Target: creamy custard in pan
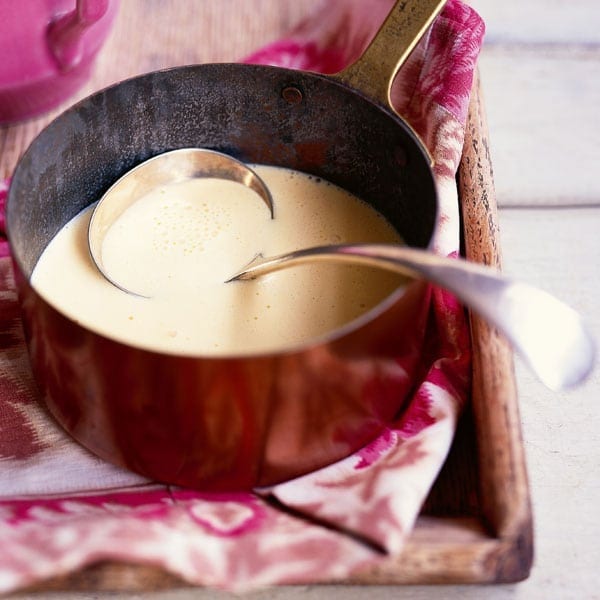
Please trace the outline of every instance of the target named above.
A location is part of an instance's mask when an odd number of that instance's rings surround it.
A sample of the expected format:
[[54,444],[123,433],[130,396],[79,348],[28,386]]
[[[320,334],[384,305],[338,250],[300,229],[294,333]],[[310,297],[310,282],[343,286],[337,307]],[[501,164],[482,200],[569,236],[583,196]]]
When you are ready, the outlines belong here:
[[159,187],[131,206],[110,229],[103,243],[103,262],[110,275],[125,287],[151,297],[143,298],[125,293],[106,281],[93,265],[88,253],[87,228],[93,207],[89,207],[62,228],[43,253],[32,275],[32,284],[43,297],[62,312],[92,330],[131,345],[168,353],[228,355],[281,350],[320,336],[356,318],[390,294],[402,281],[401,277],[379,269],[321,263],[297,266],[250,281],[223,283],[259,253],[271,255],[309,246],[350,242],[400,243],[399,236],[385,219],[364,202],[336,186],[300,172],[260,165],[254,168],[272,191],[276,218],[272,220],[266,205],[253,191],[237,183],[212,179],[195,179]]

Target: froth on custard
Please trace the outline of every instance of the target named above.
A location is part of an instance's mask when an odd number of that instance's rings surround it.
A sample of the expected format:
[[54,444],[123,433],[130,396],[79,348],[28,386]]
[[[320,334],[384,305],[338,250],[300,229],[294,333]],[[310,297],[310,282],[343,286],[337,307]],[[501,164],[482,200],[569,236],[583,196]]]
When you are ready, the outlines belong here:
[[258,165],[253,168],[263,178],[273,195],[276,217],[272,219],[263,201],[250,189],[231,181],[212,179],[192,179],[156,188],[127,209],[108,231],[101,250],[104,267],[115,281],[150,298],[129,295],[109,283],[96,269],[88,253],[87,229],[93,206],[88,207],[62,228],[44,251],[32,275],[32,286],[52,305],[87,328],[130,345],[163,352],[191,355],[231,355],[277,351],[320,337],[360,316],[383,300],[403,281],[400,276],[378,269],[345,264],[319,263],[294,267],[250,281],[223,283],[258,253],[272,255],[315,245],[368,242],[402,243],[395,229],[368,204],[346,191],[322,179],[287,169]]

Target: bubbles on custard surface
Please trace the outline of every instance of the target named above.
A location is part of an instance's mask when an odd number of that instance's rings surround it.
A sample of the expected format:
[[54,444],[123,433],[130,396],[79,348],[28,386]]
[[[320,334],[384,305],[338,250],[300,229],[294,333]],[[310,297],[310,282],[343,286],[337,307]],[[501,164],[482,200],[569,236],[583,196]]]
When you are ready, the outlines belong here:
[[[139,200],[121,215],[105,236],[103,258],[106,270],[126,288],[148,295],[202,287],[204,279],[222,282],[234,268],[239,268],[250,251],[243,247],[245,241],[238,231],[240,221],[252,223],[269,218],[269,214],[260,198],[247,187],[231,181],[208,179],[193,179],[167,185],[151,192]],[[152,274],[143,272],[148,264],[152,264]],[[128,247],[126,258],[117,248]],[[228,266],[228,261],[232,261],[234,266]],[[135,264],[142,267],[136,271]]]

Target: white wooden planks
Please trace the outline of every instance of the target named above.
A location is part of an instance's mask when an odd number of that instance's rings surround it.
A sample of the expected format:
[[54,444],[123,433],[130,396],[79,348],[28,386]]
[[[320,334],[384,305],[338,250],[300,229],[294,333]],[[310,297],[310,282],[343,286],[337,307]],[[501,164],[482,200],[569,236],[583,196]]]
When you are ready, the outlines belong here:
[[[596,368],[589,380],[580,388],[560,395],[546,390],[524,367],[518,358],[516,362],[525,447],[528,460],[536,525],[536,560],[531,578],[519,586],[519,598],[599,598],[595,577],[600,523],[596,517],[600,487],[600,435],[597,430],[600,419],[600,403],[597,398],[600,387],[600,369]],[[599,208],[575,209],[506,209],[501,212],[501,237],[504,254],[504,269],[506,274],[524,279],[545,289],[571,304],[585,316],[596,339],[600,342],[600,237],[597,232],[600,216]]]
[[467,3],[474,7],[487,23],[487,43],[510,42],[543,43],[561,43],[596,44],[600,43],[600,3],[594,0],[467,0]]
[[498,202],[499,206],[596,206],[600,204],[599,184],[598,179],[600,150],[600,4],[594,0],[580,0],[568,3],[550,0],[544,2],[540,0],[499,2],[491,0],[471,0],[470,4],[484,17],[488,29],[480,61],[480,66],[487,107]]

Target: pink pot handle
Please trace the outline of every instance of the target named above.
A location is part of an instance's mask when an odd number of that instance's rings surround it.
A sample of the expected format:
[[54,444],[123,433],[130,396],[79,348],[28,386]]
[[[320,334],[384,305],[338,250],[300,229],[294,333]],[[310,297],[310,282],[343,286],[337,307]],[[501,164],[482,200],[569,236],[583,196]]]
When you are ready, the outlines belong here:
[[109,0],[77,0],[75,9],[71,12],[58,18],[49,25],[47,32],[47,40],[50,51],[61,71],[67,71],[77,66],[83,57],[83,35],[88,28],[104,16],[108,8]]

